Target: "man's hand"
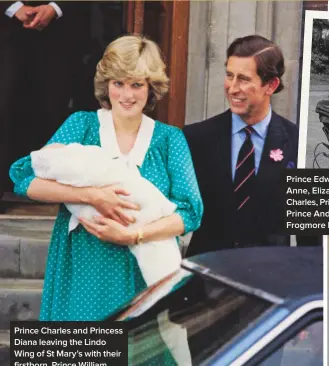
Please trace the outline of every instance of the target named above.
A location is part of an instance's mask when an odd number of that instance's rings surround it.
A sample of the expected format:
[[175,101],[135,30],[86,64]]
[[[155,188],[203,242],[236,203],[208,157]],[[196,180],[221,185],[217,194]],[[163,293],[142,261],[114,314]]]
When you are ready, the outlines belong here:
[[55,9],[50,5],[42,5],[32,8],[32,10],[25,13],[29,16],[34,16],[34,18],[31,22],[27,23],[24,24],[24,27],[28,29],[35,29],[40,31],[47,27],[49,24],[56,16],[57,15]]
[[28,6],[24,5],[18,9],[14,15],[14,16],[24,24],[29,24],[33,19],[35,14],[34,9],[35,8]]

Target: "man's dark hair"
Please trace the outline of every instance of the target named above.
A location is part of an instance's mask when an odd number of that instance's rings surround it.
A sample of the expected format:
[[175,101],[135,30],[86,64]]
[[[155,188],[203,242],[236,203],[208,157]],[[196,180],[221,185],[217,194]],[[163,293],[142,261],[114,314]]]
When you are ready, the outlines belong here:
[[274,93],[280,92],[284,87],[281,78],[285,70],[284,59],[281,50],[276,44],[261,36],[257,35],[250,35],[245,37],[235,39],[231,44],[227,50],[227,61],[231,56],[244,57],[254,57],[256,64],[258,74],[264,84],[265,84],[275,77],[278,77],[281,82]]

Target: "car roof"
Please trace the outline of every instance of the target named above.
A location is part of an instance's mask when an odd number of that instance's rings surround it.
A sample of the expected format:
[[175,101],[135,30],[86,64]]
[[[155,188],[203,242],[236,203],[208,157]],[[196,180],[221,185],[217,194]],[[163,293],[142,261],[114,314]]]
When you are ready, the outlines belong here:
[[211,277],[241,290],[261,297],[275,303],[282,303],[288,300],[295,300],[318,295],[322,296],[323,288],[323,252],[322,247],[256,247],[252,248],[247,248],[224,250],[202,254],[189,258],[183,260],[182,267],[202,274]]

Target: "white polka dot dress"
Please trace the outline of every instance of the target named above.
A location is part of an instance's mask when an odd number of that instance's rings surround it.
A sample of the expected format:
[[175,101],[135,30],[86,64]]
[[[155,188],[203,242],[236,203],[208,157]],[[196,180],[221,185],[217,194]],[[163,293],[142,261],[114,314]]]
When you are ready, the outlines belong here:
[[[84,321],[101,320],[129,301],[146,286],[139,269],[135,258],[127,247],[101,241],[89,233],[80,225],[68,235],[68,226],[70,214],[62,203],[59,211],[52,235],[49,249],[40,316],[40,320],[51,321]],[[203,211],[203,207],[188,147],[184,135],[178,128],[166,125],[156,121],[152,139],[140,170],[142,175],[156,186],[166,197],[177,205],[177,213],[182,217],[185,227],[185,232],[194,231],[199,227]],[[77,112],[69,117],[50,140],[48,143],[80,143],[84,145],[100,145],[99,128],[99,122],[96,112]],[[14,189],[16,194],[25,195],[31,182],[35,177],[31,165],[31,160],[29,156],[21,159],[14,163],[10,170],[10,175],[15,185]]]

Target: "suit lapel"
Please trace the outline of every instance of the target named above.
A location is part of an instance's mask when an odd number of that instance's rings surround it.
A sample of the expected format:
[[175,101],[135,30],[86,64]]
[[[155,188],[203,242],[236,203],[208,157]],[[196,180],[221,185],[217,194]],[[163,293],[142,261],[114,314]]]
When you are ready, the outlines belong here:
[[270,151],[280,149],[283,153],[283,157],[285,157],[285,150],[289,136],[283,125],[280,120],[280,117],[274,112],[272,112],[272,117],[268,128],[268,132],[266,137],[261,159],[259,169],[257,176],[257,180],[256,189],[263,189],[266,187],[265,182],[271,180],[271,176],[278,176],[283,164],[285,164],[285,158],[281,161],[276,162],[270,158]]

